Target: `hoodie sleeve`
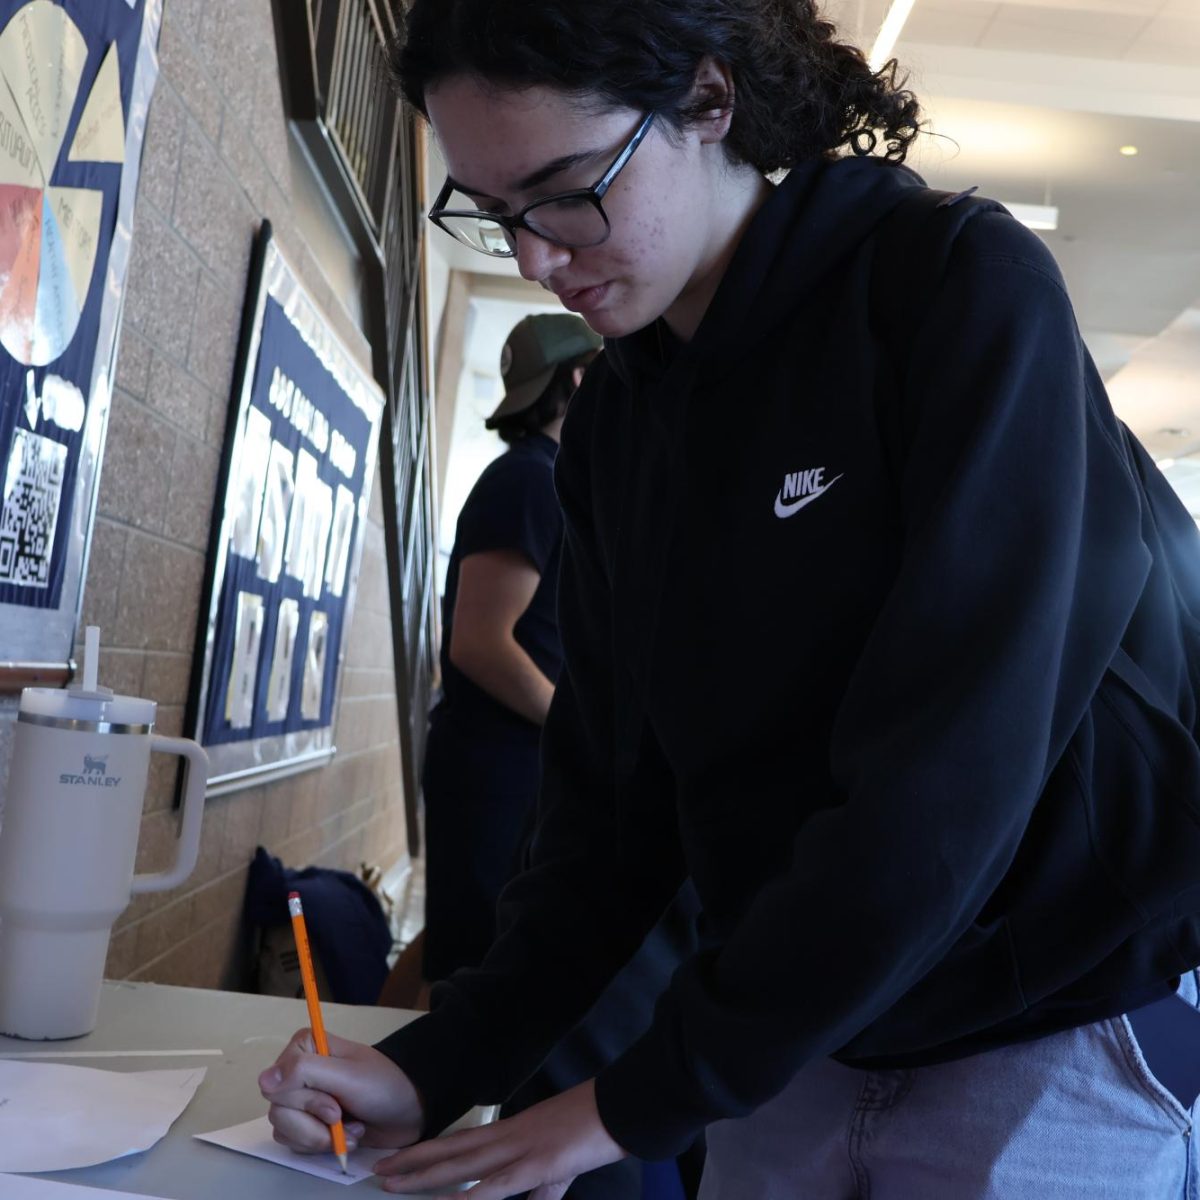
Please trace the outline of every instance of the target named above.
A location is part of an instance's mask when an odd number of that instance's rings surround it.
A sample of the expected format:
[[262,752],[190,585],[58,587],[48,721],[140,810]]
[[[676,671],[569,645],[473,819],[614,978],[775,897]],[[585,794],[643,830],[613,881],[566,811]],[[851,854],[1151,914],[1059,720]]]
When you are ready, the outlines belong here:
[[572,402],[557,462],[556,479],[566,521],[558,600],[565,662],[542,736],[542,775],[536,834],[526,870],[503,891],[499,908],[500,935],[479,970],[462,970],[434,989],[432,1012],[378,1044],[411,1078],[426,1103],[426,1135],[438,1132],[473,1104],[501,1103],[538,1067],[557,1041],[582,1019],[607,984],[633,955],[680,888],[685,876],[676,828],[672,783],[660,753],[648,734],[632,778],[621,779],[622,809],[635,811],[636,821],[621,823],[615,802],[611,629],[608,583],[597,552],[591,522],[588,474],[589,422],[596,400],[595,369]]
[[[659,1159],[676,1152],[708,1122],[747,1114],[777,1094],[806,1062],[836,1052],[882,1015],[938,963],[968,928],[1009,867],[1049,772],[1076,728],[1136,603],[1148,565],[1139,541],[1137,496],[1114,441],[1116,427],[1082,345],[1057,268],[1039,242],[1004,215],[984,215],[965,228],[912,348],[902,391],[912,419],[900,493],[905,544],[898,574],[853,672],[836,718],[830,750],[834,795],[797,833],[790,869],[766,883],[725,942],[687,961],[661,1000],[649,1031],[596,1079],[600,1114],[614,1140],[641,1158]],[[1104,557],[1132,547],[1132,563],[1117,572]]]

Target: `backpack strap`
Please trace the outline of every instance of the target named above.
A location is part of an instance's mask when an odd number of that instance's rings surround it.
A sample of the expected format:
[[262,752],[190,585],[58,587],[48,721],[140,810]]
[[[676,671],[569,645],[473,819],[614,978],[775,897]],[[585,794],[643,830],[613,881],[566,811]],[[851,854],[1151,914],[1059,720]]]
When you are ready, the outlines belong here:
[[876,246],[869,284],[869,317],[872,330],[882,346],[897,384],[890,394],[881,394],[878,418],[893,477],[898,486],[920,398],[904,396],[903,386],[913,342],[945,274],[956,238],[968,221],[985,212],[1006,211],[999,202],[974,196],[975,187],[956,194],[918,186],[912,189],[877,226],[875,237]]

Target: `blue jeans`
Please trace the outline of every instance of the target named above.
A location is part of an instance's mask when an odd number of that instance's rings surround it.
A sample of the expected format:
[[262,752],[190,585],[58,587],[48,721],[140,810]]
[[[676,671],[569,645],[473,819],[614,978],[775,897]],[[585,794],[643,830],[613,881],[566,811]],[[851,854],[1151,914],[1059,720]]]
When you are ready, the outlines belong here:
[[[716,1123],[708,1128],[708,1155],[699,1200],[1200,1200],[1200,1166],[1191,1144],[1198,1103],[1186,1108],[1149,1070],[1127,1017],[1123,1016],[948,1063],[906,1070],[859,1071],[826,1059],[805,1067],[782,1093],[745,1119]],[[1199,1008],[1195,972],[1182,979],[1180,997]]]

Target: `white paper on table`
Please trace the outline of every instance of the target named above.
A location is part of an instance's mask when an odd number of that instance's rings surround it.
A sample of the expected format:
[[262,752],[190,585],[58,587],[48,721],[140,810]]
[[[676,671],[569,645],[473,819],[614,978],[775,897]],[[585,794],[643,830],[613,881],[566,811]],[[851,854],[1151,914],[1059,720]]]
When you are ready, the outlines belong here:
[[242,1124],[205,1134],[193,1135],[199,1140],[262,1159],[336,1183],[351,1184],[371,1176],[374,1164],[394,1151],[360,1148],[348,1154],[348,1174],[343,1174],[334,1154],[312,1155],[299,1154],[274,1141],[272,1129],[266,1116]]
[[45,1172],[85,1167],[147,1150],[160,1140],[187,1106],[205,1076],[205,1067],[126,1073],[61,1064],[0,1060],[0,1172]]
[[[373,1164],[396,1151],[376,1148],[359,1148],[348,1155],[347,1173],[343,1174],[333,1153],[314,1155],[299,1154],[276,1142],[267,1117],[263,1116],[245,1123],[206,1134],[195,1134],[196,1138],[224,1148],[249,1155],[333,1182],[346,1185],[356,1183],[373,1175]],[[444,1132],[450,1133],[474,1123],[474,1117],[470,1114]],[[462,1185],[438,1190],[457,1192],[466,1190],[470,1185]],[[494,1108],[482,1123],[495,1118]],[[405,1200],[405,1194],[398,1194],[398,1200]]]
[[0,1174],[0,1194],[6,1200],[95,1200],[101,1196],[106,1200],[162,1200],[157,1198],[120,1191],[103,1190],[72,1184],[26,1176]]

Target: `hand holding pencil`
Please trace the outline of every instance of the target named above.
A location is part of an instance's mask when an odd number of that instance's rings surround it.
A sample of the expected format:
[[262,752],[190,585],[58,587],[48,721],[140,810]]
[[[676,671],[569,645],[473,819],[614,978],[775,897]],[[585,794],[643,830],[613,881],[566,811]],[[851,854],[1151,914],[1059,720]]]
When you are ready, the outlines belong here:
[[[324,1027],[315,975],[300,896],[298,892],[291,892],[288,897],[288,904],[299,960],[304,993],[309,1015],[313,1039],[317,1053],[328,1058],[330,1054],[328,1041]],[[347,1173],[348,1156],[344,1123],[339,1118],[330,1128],[334,1150],[343,1174]]]
[[298,895],[292,918],[300,959],[311,1028],[298,1031],[276,1061],[259,1075],[260,1090],[271,1105],[268,1116],[277,1141],[301,1153],[329,1153],[331,1140],[338,1157],[352,1144],[392,1149],[419,1141],[426,1121],[421,1101],[409,1077],[390,1059],[372,1046],[325,1034],[302,910]]

